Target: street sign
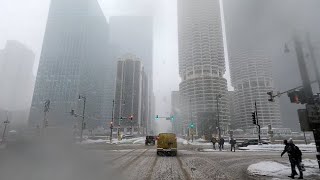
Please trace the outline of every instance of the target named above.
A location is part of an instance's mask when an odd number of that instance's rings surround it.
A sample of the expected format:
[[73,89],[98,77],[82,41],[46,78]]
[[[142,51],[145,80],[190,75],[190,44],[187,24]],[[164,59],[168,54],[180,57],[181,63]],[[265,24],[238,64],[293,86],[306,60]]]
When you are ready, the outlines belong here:
[[307,107],[307,113],[308,119],[310,123],[319,124],[320,124],[320,105],[311,105],[309,104],[305,107]]

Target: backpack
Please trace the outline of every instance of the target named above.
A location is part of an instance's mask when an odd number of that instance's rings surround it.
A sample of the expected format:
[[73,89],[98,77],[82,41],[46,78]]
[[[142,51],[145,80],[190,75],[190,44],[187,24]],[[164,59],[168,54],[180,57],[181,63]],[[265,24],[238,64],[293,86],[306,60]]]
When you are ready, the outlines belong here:
[[294,157],[297,157],[301,158],[302,154],[301,150],[298,148],[300,147],[294,146],[293,151],[294,152],[292,152]]

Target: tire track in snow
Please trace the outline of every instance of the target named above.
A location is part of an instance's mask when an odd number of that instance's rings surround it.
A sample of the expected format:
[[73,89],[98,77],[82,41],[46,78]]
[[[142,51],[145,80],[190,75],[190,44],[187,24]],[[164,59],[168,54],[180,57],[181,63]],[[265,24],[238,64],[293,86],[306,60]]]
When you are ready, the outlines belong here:
[[137,150],[138,149],[133,149],[135,150],[132,150],[115,158],[105,162],[105,163],[109,163],[117,160],[122,158],[131,153]]
[[145,149],[144,151],[130,160],[125,163],[121,165],[119,165],[121,166],[116,169],[121,170],[121,172],[125,172],[129,167],[129,166],[139,159],[140,157],[146,153],[149,149]]
[[181,158],[178,156],[180,155],[176,156],[176,157],[178,161],[179,166],[182,171],[184,176],[185,176],[186,180],[191,180],[191,176],[190,175],[187,171],[186,168],[183,167],[183,164]]
[[158,155],[156,155],[156,157],[151,166],[151,168],[146,179],[147,180],[151,180],[151,178],[155,168],[155,166],[158,160]]

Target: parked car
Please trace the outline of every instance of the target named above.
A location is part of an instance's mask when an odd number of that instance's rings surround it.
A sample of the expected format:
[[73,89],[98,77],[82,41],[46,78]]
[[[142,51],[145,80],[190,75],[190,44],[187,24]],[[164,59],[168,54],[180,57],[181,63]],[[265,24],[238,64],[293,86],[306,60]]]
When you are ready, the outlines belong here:
[[[258,144],[258,139],[248,139],[250,140],[245,140],[244,142],[237,144],[239,148],[240,147],[247,147],[249,145],[258,145],[259,143]],[[261,141],[263,145],[264,144],[268,144],[269,143],[265,141]]]

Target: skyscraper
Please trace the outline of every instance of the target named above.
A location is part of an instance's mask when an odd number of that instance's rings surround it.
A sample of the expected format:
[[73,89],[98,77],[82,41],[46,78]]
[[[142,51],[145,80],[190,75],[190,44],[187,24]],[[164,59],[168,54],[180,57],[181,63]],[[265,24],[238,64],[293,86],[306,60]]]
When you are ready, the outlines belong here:
[[35,55],[32,50],[31,50],[24,45],[17,41],[9,40],[3,50],[0,50],[0,86],[1,84],[0,93],[0,119],[5,119],[6,111],[12,115],[10,121],[14,120],[14,123],[26,123],[28,116],[29,110],[31,103],[35,77],[32,72],[35,58]]
[[[133,54],[140,58],[142,64],[148,80],[148,95],[149,103],[148,108],[149,113],[148,117],[152,117],[153,112],[151,107],[154,102],[153,99],[153,17],[149,16],[112,16],[109,21],[110,23],[110,42],[112,47],[112,51],[111,55],[112,59],[116,59],[120,58],[125,54]],[[152,122],[153,118],[149,118],[148,121],[149,127],[148,131],[152,130]]]
[[[143,128],[146,125],[144,121],[146,114],[141,114],[146,111],[141,108],[146,108],[147,103],[142,95],[143,91],[145,96],[146,89],[148,90],[143,82],[147,81],[144,76],[143,67],[139,58],[131,54],[127,54],[119,59],[117,67],[116,89],[115,96],[115,106],[114,110],[115,126],[122,129],[120,131],[129,132],[137,132],[141,133],[144,132]],[[145,89],[142,88],[145,87]]]
[[[214,119],[210,119],[209,125],[217,126],[215,122],[219,116],[221,131],[226,131],[229,119],[229,111],[227,103],[228,99],[227,92],[227,81],[223,76],[225,73],[225,65],[223,39],[221,21],[219,0],[178,0],[178,19],[179,65],[179,73],[182,80],[180,84],[180,91],[181,97],[185,102],[181,108],[184,110],[185,128],[187,128],[189,122],[199,123],[197,127],[201,126],[201,120],[197,118],[197,114],[202,113],[215,113]],[[188,104],[191,104],[190,111],[190,116],[188,112]],[[216,98],[221,96],[221,98]],[[209,126],[204,127],[209,128]]]
[[272,91],[273,89],[272,67],[272,63],[270,59],[265,56],[263,51],[250,51],[242,50],[237,53],[234,51],[231,52],[229,58],[230,63],[231,79],[232,84],[235,89],[234,103],[235,113],[235,127],[245,129],[253,128],[256,125],[253,125],[252,120],[251,114],[255,109],[255,101],[257,104],[259,123],[262,127],[267,126],[270,124],[274,127],[281,127],[282,123],[280,120],[280,116],[279,103],[276,98],[276,102],[269,102],[267,92]]
[[[47,99],[51,101],[50,108],[48,115],[49,126],[64,126],[67,124],[75,124],[74,119],[66,112],[70,112],[71,108],[77,108],[77,113],[82,110],[83,103],[77,100],[79,94],[86,96],[87,101],[85,114],[87,123],[89,128],[92,128],[105,121],[104,112],[109,109],[102,109],[104,102],[107,98],[106,86],[113,87],[113,81],[108,81],[108,75],[112,75],[112,62],[108,61],[108,24],[96,0],[52,0],[50,7],[45,34],[40,60],[29,121],[31,126],[39,125],[41,123],[43,108],[43,102]],[[110,99],[110,115],[112,106],[112,96],[114,95],[109,93]]]

